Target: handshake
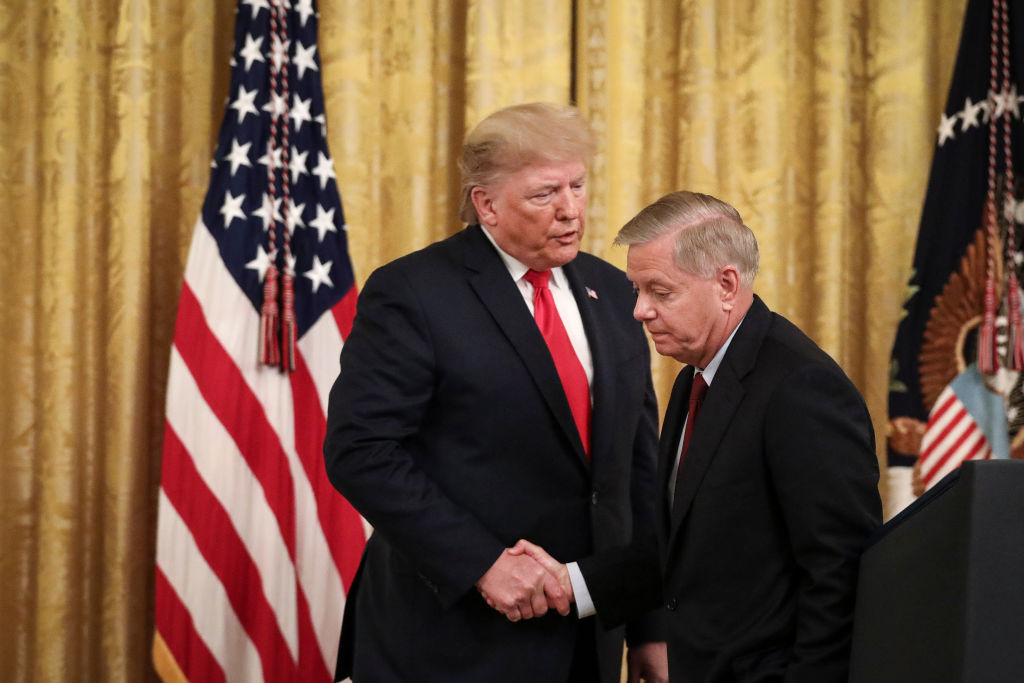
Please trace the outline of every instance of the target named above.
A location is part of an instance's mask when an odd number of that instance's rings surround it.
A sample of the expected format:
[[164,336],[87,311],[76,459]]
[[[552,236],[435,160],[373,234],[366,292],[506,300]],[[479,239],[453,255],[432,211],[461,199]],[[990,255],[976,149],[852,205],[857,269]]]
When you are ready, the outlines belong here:
[[550,608],[564,616],[569,614],[570,604],[574,602],[574,594],[567,567],[553,558],[542,548],[525,540],[519,540],[514,546],[505,550],[491,567],[476,583],[476,587],[489,606],[501,613],[513,622],[545,615]]
[[[551,608],[564,616],[568,615],[575,598],[567,566],[552,558],[543,548],[524,540],[519,540],[513,547],[505,549],[492,566],[475,584],[489,606],[501,613],[513,622],[543,616]],[[630,646],[627,652],[627,683],[669,683],[667,649],[665,641],[639,643]]]

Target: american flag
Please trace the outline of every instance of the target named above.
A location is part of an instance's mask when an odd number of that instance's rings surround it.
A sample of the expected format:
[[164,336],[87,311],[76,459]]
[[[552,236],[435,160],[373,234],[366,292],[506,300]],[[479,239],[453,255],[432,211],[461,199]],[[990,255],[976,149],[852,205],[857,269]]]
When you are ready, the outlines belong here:
[[970,366],[942,391],[931,410],[922,441],[918,466],[922,489],[926,491],[965,461],[1008,457],[1009,441],[1002,396],[987,389],[982,376],[976,366]]
[[338,373],[340,349],[351,327],[356,295],[339,192],[327,143],[317,38],[318,19],[314,0],[239,0],[229,98],[214,157],[209,188],[195,230],[183,281],[169,371],[156,555],[154,666],[165,681],[332,681],[346,589],[351,583],[366,537],[361,518],[327,481],[321,451],[329,389]]

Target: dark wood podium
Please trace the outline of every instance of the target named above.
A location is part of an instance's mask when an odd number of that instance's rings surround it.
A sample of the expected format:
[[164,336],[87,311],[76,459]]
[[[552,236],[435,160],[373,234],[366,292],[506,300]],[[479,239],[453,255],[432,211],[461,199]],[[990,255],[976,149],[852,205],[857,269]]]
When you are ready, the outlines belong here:
[[1024,683],[1024,461],[968,461],[888,523],[881,530],[862,557],[856,609],[850,683]]

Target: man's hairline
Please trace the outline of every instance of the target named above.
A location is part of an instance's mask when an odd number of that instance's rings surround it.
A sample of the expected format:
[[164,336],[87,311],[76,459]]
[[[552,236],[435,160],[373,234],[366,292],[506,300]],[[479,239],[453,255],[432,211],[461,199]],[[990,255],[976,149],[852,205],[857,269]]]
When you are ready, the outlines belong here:
[[696,216],[681,223],[674,222],[666,225],[661,230],[645,238],[638,237],[634,239],[622,240],[620,231],[613,243],[622,246],[628,246],[648,244],[670,235],[677,237],[680,232],[717,220],[725,220],[743,228],[744,223],[731,214],[719,212],[709,215]]

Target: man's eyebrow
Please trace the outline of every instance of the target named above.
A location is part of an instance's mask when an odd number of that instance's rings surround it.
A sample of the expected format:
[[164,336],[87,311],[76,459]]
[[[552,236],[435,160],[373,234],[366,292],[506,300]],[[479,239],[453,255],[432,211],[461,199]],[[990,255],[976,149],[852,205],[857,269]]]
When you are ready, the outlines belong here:
[[[671,285],[669,282],[660,277],[654,277],[643,282],[644,287],[659,286],[667,287]],[[630,281],[634,283],[634,287],[638,286],[637,282]]]
[[527,187],[525,191],[526,194],[533,194],[538,192],[556,189],[560,185],[556,180],[551,182],[538,182],[538,183]]

